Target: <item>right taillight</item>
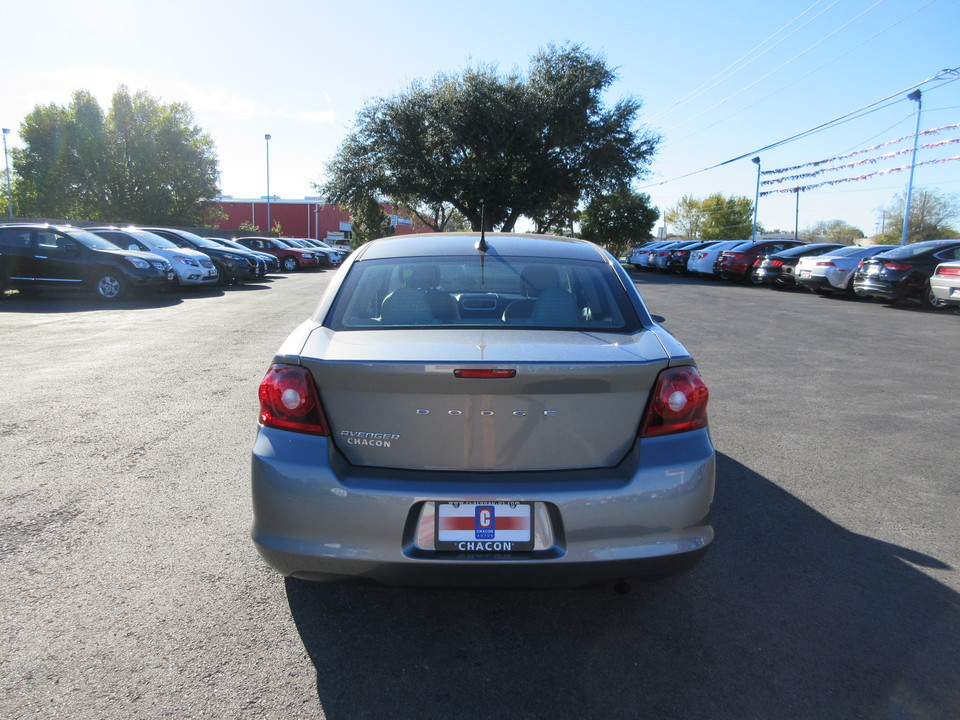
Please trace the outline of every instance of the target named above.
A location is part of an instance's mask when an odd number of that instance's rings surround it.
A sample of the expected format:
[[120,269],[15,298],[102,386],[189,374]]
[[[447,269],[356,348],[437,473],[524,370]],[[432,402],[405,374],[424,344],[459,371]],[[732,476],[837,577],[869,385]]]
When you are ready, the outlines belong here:
[[658,376],[639,430],[640,437],[660,436],[704,428],[707,424],[708,390],[697,370],[691,366],[664,369]]
[[956,267],[950,266],[941,266],[936,269],[936,274],[940,276],[960,276],[960,266]]
[[260,411],[260,423],[264,426],[304,433],[329,436],[329,428],[320,403],[319,395],[309,372],[306,368],[296,365],[274,364],[268,370],[259,387]]

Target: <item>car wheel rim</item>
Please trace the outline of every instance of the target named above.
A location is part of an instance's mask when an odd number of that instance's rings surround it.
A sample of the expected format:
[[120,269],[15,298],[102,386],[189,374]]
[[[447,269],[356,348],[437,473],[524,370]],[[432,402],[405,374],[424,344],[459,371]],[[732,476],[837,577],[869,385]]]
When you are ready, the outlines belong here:
[[291,258],[287,258],[284,262],[284,266],[286,270],[291,271],[296,269],[297,265],[296,261]]
[[98,293],[103,297],[109,299],[115,299],[120,293],[120,282],[116,279],[110,276],[103,276],[98,283]]

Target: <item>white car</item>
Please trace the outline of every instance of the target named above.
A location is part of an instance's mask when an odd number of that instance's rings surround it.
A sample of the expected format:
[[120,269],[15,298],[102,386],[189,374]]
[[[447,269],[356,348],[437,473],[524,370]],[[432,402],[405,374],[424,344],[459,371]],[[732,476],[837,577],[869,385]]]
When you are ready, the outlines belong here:
[[124,249],[145,251],[159,255],[169,261],[174,269],[179,286],[193,286],[216,285],[219,280],[219,274],[209,256],[196,250],[179,247],[167,239],[148,231],[132,228],[98,227],[86,229]]
[[935,297],[947,304],[960,306],[960,262],[947,262],[939,264],[930,280],[930,289]]
[[819,292],[843,292],[851,296],[860,296],[855,293],[853,286],[853,276],[860,262],[865,259],[895,249],[897,246],[885,245],[868,245],[866,246],[850,246],[831,251],[825,255],[800,257],[795,269],[795,279],[798,284],[812,291]]
[[692,274],[703,275],[713,275],[715,262],[720,253],[725,250],[731,250],[739,245],[751,242],[744,240],[732,240],[728,241],[721,241],[713,244],[708,247],[697,250],[691,251],[687,266],[687,271]]

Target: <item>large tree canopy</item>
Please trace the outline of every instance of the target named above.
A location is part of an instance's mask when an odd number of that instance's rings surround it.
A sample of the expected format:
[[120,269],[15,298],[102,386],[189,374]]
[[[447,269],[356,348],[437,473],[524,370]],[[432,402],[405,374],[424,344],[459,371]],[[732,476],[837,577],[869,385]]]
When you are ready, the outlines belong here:
[[[411,208],[453,207],[475,228],[512,230],[519,217],[549,224],[595,195],[622,189],[645,172],[660,139],[655,133],[634,129],[640,102],[627,98],[608,108],[603,105],[603,94],[616,78],[603,60],[578,46],[550,47],[533,57],[528,77],[498,75],[492,67],[480,67],[455,75],[439,75],[429,83],[418,81],[402,94],[369,102],[358,115],[354,127],[328,168],[329,180],[320,187],[330,202],[345,204],[369,196]],[[429,225],[430,216],[417,217]]]
[[22,122],[20,136],[26,146],[13,152],[16,173],[15,204],[20,215],[120,222],[199,225],[202,219],[200,201],[217,193],[217,160],[212,139],[194,124],[191,108],[181,103],[163,104],[143,91],[132,94],[122,85],[114,95],[109,112],[105,114],[89,92],[75,91],[70,106],[37,106]]

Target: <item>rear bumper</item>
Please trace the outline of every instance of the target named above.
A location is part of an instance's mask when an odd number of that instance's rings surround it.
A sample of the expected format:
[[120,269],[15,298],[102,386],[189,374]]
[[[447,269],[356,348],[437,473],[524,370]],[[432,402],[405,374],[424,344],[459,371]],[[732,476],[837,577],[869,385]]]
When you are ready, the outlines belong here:
[[[616,468],[537,473],[466,473],[402,471],[350,466],[326,438],[260,428],[252,455],[253,539],[264,560],[284,575],[316,580],[408,586],[469,587],[567,587],[586,586],[634,577],[672,575],[693,567],[706,552],[715,534],[710,522],[715,470],[714,451],[707,430],[639,441]],[[433,545],[432,502],[458,499],[534,501],[537,511],[537,546],[525,553],[469,552],[437,552]]]
[[938,275],[933,275],[930,280],[930,286],[933,293],[936,297],[952,305],[960,305],[960,283],[956,279],[950,280],[941,279]]

